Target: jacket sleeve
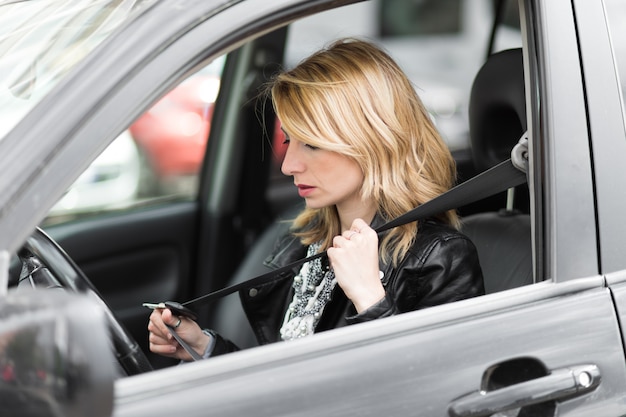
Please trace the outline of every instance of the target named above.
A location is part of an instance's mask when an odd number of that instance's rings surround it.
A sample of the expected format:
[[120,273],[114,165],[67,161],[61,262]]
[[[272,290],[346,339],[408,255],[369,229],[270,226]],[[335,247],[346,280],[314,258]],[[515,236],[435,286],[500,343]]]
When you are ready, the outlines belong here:
[[484,294],[484,287],[482,274],[476,250],[472,242],[462,234],[456,234],[439,238],[432,241],[423,251],[415,252],[410,252],[395,273],[395,277],[391,277],[386,286],[386,296],[379,302],[363,312],[347,317],[349,323],[358,323],[392,315],[456,301]]
[[[223,337],[217,333],[212,330],[207,329],[203,329],[202,332],[210,337],[211,337],[211,341],[202,355],[202,359],[207,359],[211,357],[220,355],[240,350],[236,345],[229,340]],[[179,364],[180,365],[188,363],[192,363],[194,361],[189,361],[181,360]]]
[[203,355],[204,359],[240,350],[234,343],[215,332],[211,330],[206,330],[206,328],[203,332],[213,338],[212,339],[211,344],[207,347],[207,351]]

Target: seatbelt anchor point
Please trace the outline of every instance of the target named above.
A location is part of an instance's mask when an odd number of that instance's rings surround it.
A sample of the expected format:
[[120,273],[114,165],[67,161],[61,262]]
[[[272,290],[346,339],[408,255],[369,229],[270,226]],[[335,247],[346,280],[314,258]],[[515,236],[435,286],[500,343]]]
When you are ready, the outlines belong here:
[[511,152],[511,161],[514,167],[518,169],[523,172],[527,173],[528,169],[528,132],[526,131],[521,137],[518,142],[513,148]]

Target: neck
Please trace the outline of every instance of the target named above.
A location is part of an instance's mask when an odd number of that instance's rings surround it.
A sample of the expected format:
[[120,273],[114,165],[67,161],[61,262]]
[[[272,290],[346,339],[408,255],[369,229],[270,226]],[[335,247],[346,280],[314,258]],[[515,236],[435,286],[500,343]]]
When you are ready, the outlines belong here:
[[342,231],[349,230],[352,225],[353,221],[358,218],[364,220],[367,224],[371,223],[377,211],[376,205],[372,203],[368,204],[366,202],[362,202],[358,205],[350,208],[341,207],[337,206],[338,213]]

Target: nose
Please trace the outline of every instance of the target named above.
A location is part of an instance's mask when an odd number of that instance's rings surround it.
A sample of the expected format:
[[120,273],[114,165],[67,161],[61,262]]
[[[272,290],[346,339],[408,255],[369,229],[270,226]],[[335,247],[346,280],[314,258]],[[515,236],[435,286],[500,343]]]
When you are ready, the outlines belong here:
[[288,145],[285,154],[281,167],[281,171],[284,175],[291,176],[297,173],[302,172],[303,168],[303,164],[298,151],[298,147],[294,140],[291,140]]

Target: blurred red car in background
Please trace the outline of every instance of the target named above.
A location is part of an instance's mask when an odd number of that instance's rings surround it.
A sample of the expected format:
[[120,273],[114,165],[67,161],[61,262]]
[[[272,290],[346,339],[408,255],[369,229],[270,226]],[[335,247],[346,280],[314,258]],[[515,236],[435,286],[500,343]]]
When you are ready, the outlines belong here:
[[[176,193],[186,189],[190,182],[194,184],[202,163],[208,138],[214,105],[220,87],[220,78],[213,67],[209,66],[187,80],[167,94],[133,124],[129,129],[148,165],[152,184],[149,193],[157,192]],[[280,164],[286,148],[283,144],[285,134],[278,128],[273,138],[274,156],[276,162]]]
[[184,82],[166,95],[132,125],[130,131],[133,137],[149,161],[151,167],[159,178],[165,178],[198,173],[203,158],[207,141],[214,104],[220,84],[220,79],[217,75],[199,73]]

